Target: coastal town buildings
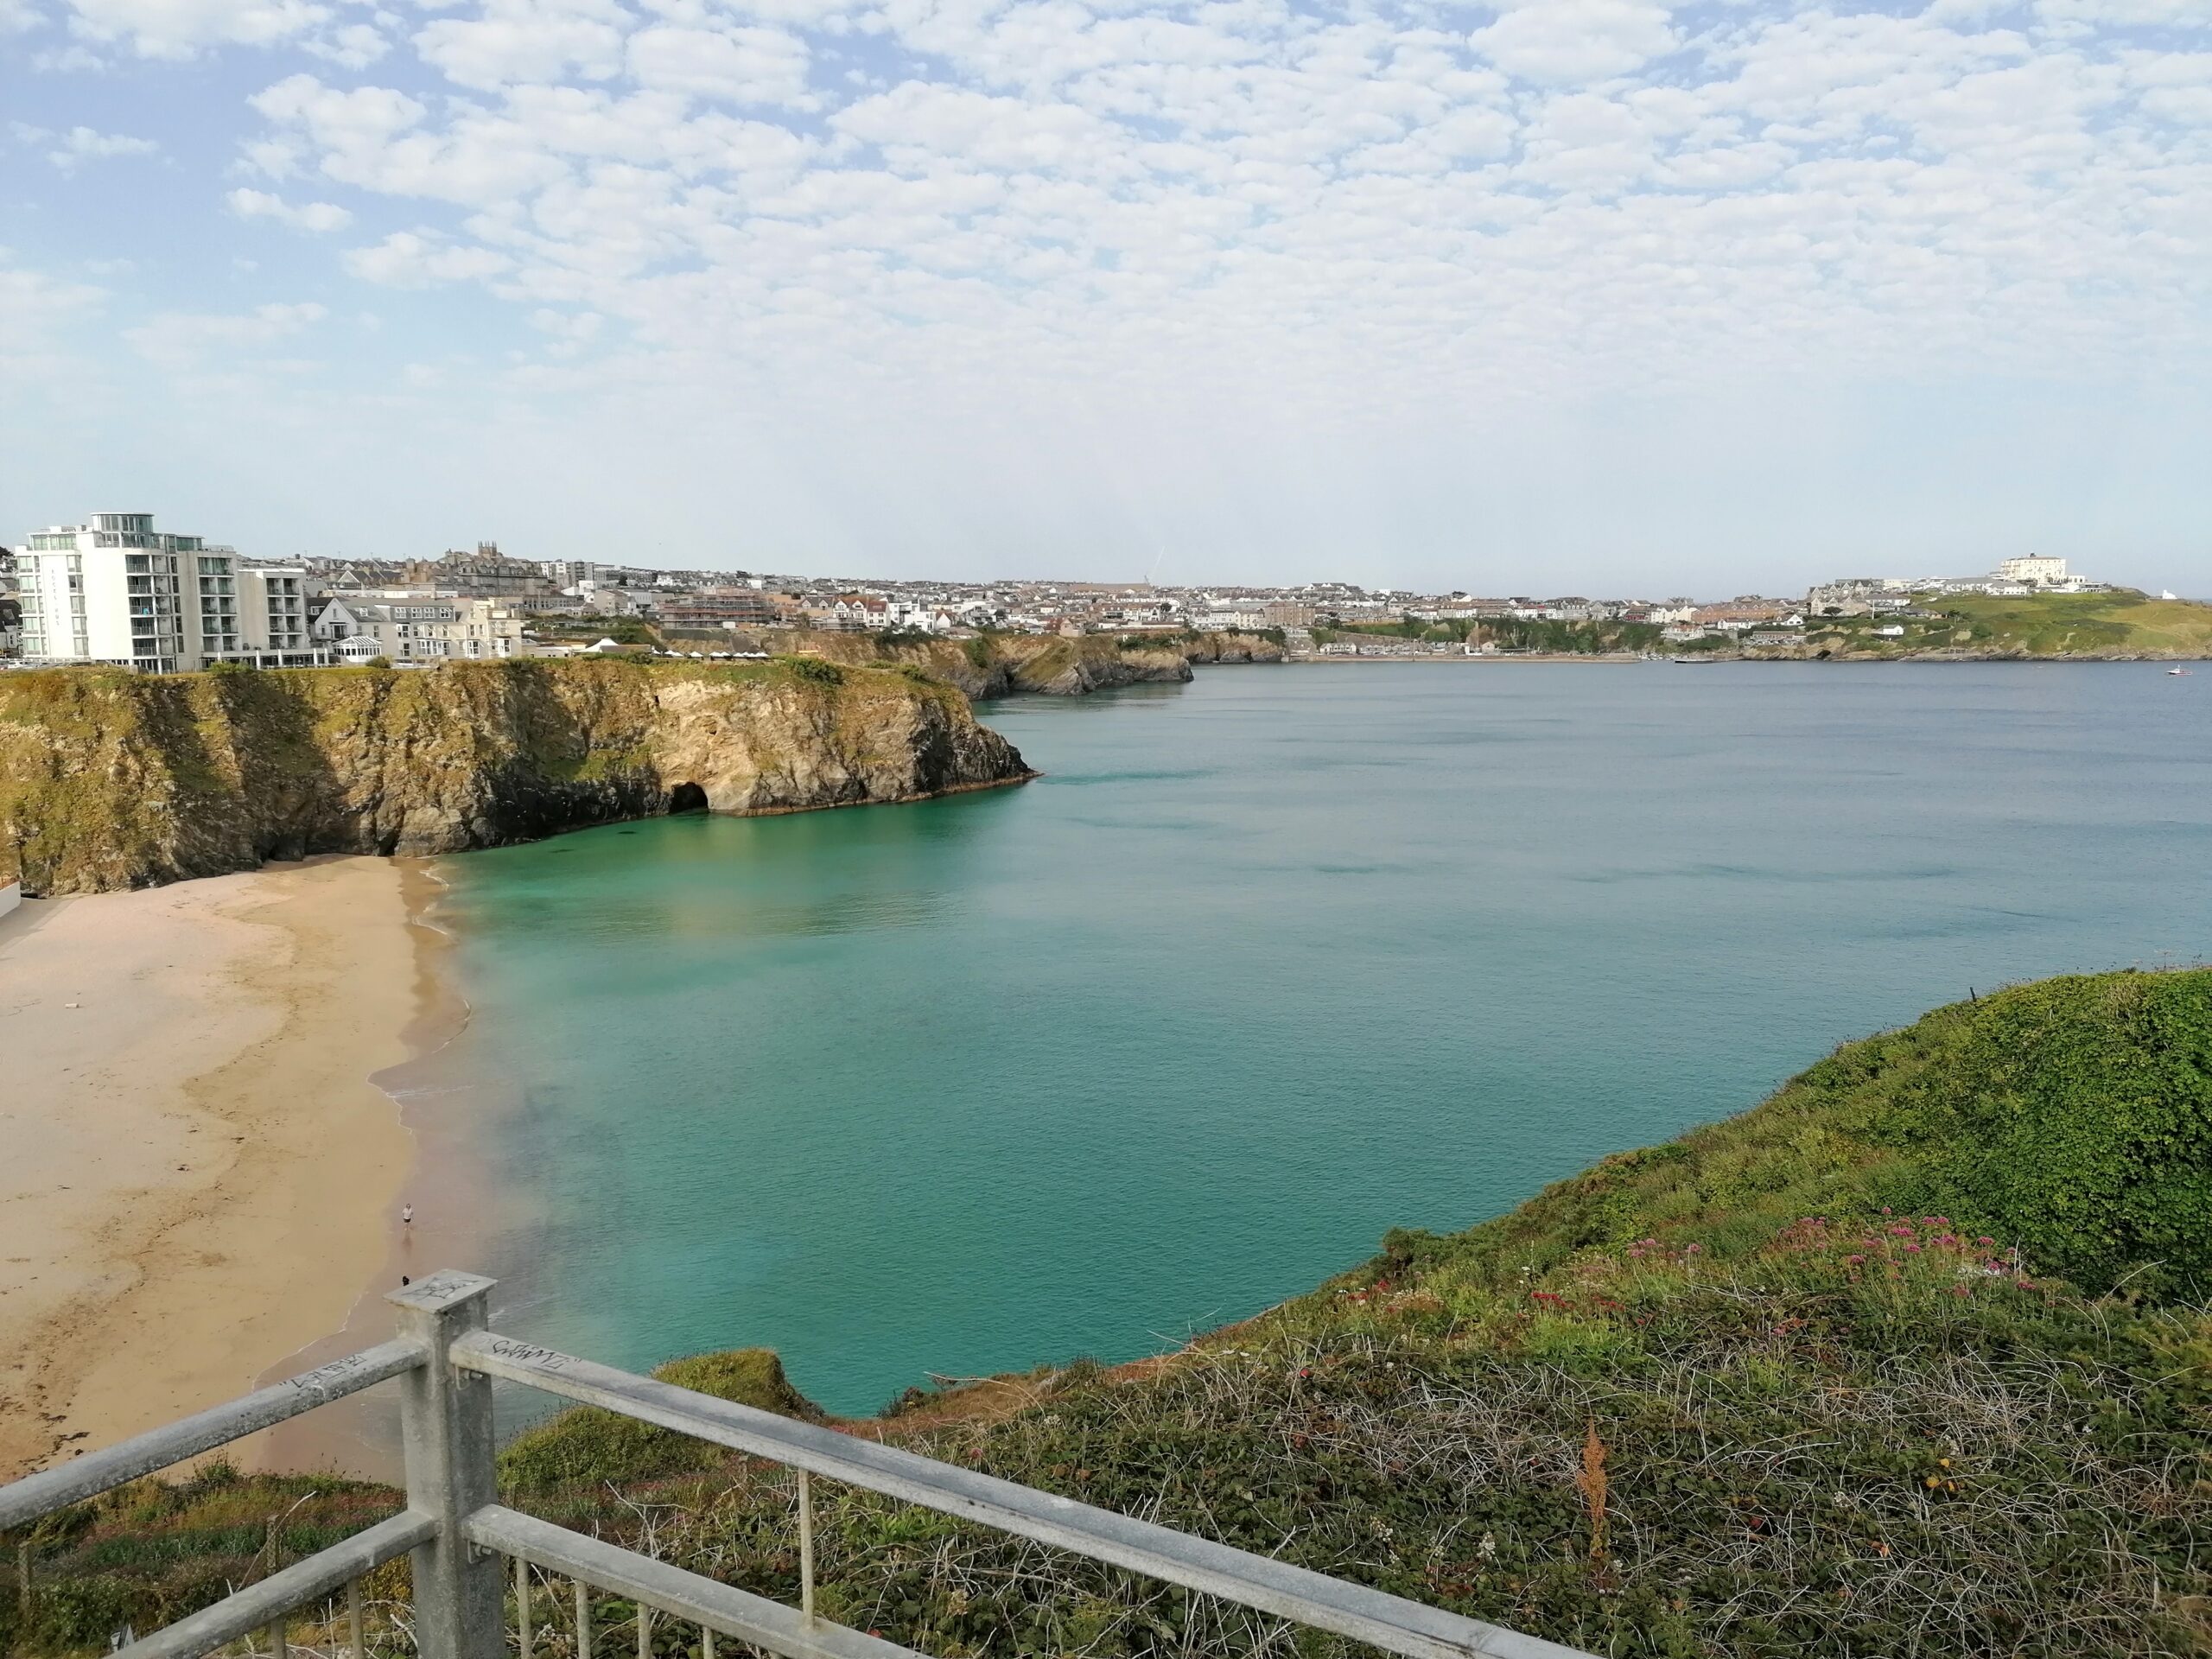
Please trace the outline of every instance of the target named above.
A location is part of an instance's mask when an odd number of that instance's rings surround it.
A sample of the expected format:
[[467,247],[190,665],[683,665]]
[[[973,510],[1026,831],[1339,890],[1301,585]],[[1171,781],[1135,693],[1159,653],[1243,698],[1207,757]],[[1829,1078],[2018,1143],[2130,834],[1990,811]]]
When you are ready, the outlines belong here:
[[701,591],[657,607],[656,615],[671,626],[691,627],[772,626],[780,620],[777,609],[762,592],[748,587],[719,587]]
[[2054,588],[2070,583],[2065,558],[2043,556],[2027,556],[2005,559],[1999,563],[1997,574],[2005,579],[2037,588]]
[[401,578],[404,586],[447,591],[458,596],[478,597],[519,596],[550,592],[553,587],[545,567],[540,563],[502,556],[495,541],[478,543],[473,553],[449,550],[437,560],[409,561],[402,567]]
[[383,658],[397,665],[451,660],[492,660],[530,654],[521,618],[506,606],[489,599],[462,599],[397,592],[375,599],[334,597],[317,613],[313,626],[316,639],[327,644],[339,661],[355,662]]
[[2071,574],[2066,558],[2033,554],[2002,559],[1992,573],[1969,576],[1886,577],[1864,576],[1840,578],[1813,587],[1806,597],[1805,610],[1815,618],[1902,613],[1914,607],[1916,594],[1977,594],[2004,597],[2042,594],[2107,592],[2110,585]]
[[20,651],[25,660],[46,663],[104,663],[160,673],[201,669],[226,662],[268,666],[315,666],[332,659],[310,637],[306,626],[307,574],[302,567],[250,564],[229,547],[209,543],[199,536],[156,531],[151,513],[99,512],[83,524],[50,526],[30,534],[16,561],[22,616]]
[[509,554],[490,538],[431,557],[308,556],[283,565],[243,557],[232,549],[156,529],[148,513],[99,513],[85,524],[51,526],[29,537],[13,580],[0,549],[0,658],[16,662],[110,662],[158,672],[234,661],[280,665],[385,658],[397,665],[570,650],[620,632],[627,649],[772,651],[778,630],[815,629],[880,635],[1006,631],[1037,634],[1141,636],[1192,629],[1265,632],[1310,653],[1347,629],[1392,625],[1328,654],[1418,655],[1433,647],[1475,655],[1534,650],[1523,636],[1484,637],[1493,624],[1649,625],[1644,649],[1729,639],[1766,648],[1801,641],[1807,624],[1920,615],[1943,595],[2021,595],[2101,591],[2054,555],[2009,556],[1977,577],[1847,576],[1814,585],[1802,599],[1748,594],[1701,604],[1689,597],[1427,594],[1338,582],[1204,586],[1014,578],[974,582],[785,575],[741,569],[670,569],[579,559],[537,560]]

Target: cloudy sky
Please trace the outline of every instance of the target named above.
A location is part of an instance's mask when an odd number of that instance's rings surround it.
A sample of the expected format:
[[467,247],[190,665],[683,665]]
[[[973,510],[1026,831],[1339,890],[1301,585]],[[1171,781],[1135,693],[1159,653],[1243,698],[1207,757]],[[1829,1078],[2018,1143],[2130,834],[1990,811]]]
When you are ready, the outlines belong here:
[[143,509],[252,552],[410,556],[487,537],[519,553],[814,571],[1308,578],[1525,591],[1736,592],[1835,574],[1978,570],[2003,553],[2052,550],[2120,579],[2212,592],[2212,0],[1911,0],[1880,8],[1650,0],[0,0],[0,539],[102,507]]

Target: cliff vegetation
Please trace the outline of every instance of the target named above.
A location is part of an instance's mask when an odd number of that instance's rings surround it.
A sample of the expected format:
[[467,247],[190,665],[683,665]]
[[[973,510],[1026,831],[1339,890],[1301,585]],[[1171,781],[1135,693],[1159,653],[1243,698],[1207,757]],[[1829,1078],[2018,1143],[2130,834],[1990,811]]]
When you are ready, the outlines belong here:
[[1192,664],[1281,662],[1285,655],[1280,638],[1261,633],[1189,632],[1073,637],[990,632],[955,639],[912,632],[893,631],[873,634],[820,632],[798,633],[794,650],[844,664],[888,662],[918,668],[977,700],[1024,693],[1073,696],[1133,684],[1187,682],[1192,677]]
[[114,669],[0,675],[0,880],[18,874],[31,894],[86,893],[250,869],[267,860],[328,852],[428,855],[529,839],[571,827],[690,808],[756,813],[915,798],[1027,777],[1020,753],[976,721],[957,690],[925,676],[802,658],[710,664],[578,658],[454,664],[431,670],[342,669],[144,677]]
[[[1938,1010],[1908,1028],[1843,1046],[1747,1115],[1599,1164],[1465,1233],[1394,1232],[1377,1259],[1297,1300],[1161,1359],[1109,1370],[1089,1362],[899,1402],[884,1418],[843,1427],[1604,1654],[1621,1656],[2186,1656],[2212,1649],[2212,971],[2058,978]],[[936,1655],[1339,1652],[1176,1590],[1065,1560],[937,1515],[817,1482],[816,1535],[823,1611]],[[31,1652],[97,1645],[122,1618],[170,1618],[397,1503],[375,1488],[209,1472],[180,1486],[149,1482],[57,1519],[32,1541],[41,1588],[4,1636]],[[790,1473],[576,1413],[517,1442],[503,1471],[510,1500],[558,1521],[615,1535],[764,1594],[797,1599]],[[758,1351],[694,1363],[715,1390],[799,1415],[812,1412]],[[621,1641],[622,1604],[601,1603],[602,1639]],[[690,1632],[666,1630],[660,1653],[677,1659]],[[396,1607],[404,1567],[374,1587]]]
[[[1701,641],[1697,648],[1720,656],[1840,660],[2189,660],[2212,658],[2212,606],[2190,601],[2153,599],[2131,589],[2101,593],[2032,594],[2006,597],[1968,594],[1918,596],[1914,609],[1926,614],[1808,619],[1803,640],[1749,649],[1732,640]],[[1897,636],[1884,636],[1878,628],[1902,627]]]
[[1662,630],[1659,625],[1609,620],[1559,620],[1497,619],[1429,621],[1408,615],[1395,622],[1315,627],[1312,632],[1317,643],[1365,638],[1401,639],[1433,643],[1464,643],[1478,629],[1481,641],[1515,652],[1573,656],[1639,655],[1659,647]]

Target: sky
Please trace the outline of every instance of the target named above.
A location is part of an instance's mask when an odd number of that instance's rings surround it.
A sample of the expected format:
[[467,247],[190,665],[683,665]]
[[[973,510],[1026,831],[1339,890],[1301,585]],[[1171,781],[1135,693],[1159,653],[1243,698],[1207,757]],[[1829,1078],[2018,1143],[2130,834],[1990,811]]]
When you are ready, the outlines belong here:
[[0,541],[99,510],[137,510],[257,556],[418,556],[489,538],[520,556],[830,574],[1069,576],[1185,582],[1332,578],[1427,590],[1709,594],[1793,589],[1831,575],[1967,574],[2016,552],[2059,553],[2097,577],[2212,594],[2212,0],[1941,0],[1883,6],[1618,0],[0,0]]

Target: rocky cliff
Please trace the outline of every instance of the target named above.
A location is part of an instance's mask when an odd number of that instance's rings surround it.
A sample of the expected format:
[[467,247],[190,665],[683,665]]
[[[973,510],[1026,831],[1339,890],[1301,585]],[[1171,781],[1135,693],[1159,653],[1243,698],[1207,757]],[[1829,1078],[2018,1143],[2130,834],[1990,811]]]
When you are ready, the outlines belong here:
[[1286,647],[1266,635],[1238,632],[1214,632],[1194,634],[1179,641],[1175,648],[1190,664],[1269,664],[1287,661]]
[[323,852],[431,855],[530,839],[567,828],[692,807],[748,814],[908,799],[1019,780],[1031,775],[1015,749],[979,723],[957,690],[915,673],[788,658],[762,663],[677,665],[598,659],[453,664],[428,671],[357,669],[145,677],[117,671],[60,671],[0,676],[0,881],[18,873],[31,894],[97,892],[253,868],[264,860]]
[[997,633],[959,640],[823,632],[799,634],[794,649],[842,664],[893,663],[915,666],[979,699],[1022,693],[1074,696],[1140,683],[1186,682],[1192,677],[1191,664],[1276,662],[1284,660],[1283,648],[1263,635],[1211,633],[1145,636],[1085,635],[1078,638]]

